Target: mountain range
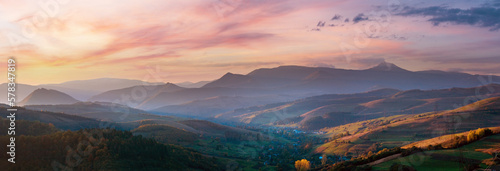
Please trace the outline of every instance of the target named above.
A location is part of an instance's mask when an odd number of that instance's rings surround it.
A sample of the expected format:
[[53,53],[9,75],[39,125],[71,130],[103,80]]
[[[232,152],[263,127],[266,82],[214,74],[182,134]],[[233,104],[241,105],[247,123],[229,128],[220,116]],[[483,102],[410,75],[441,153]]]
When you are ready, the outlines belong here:
[[[374,106],[381,106],[396,103],[407,106],[424,105],[411,108],[417,113],[423,106],[430,108],[429,98],[423,98],[419,100],[409,100],[401,97],[414,93],[424,96],[427,90],[447,89],[455,87],[467,88],[490,83],[500,82],[500,77],[496,76],[476,75],[455,72],[435,71],[409,71],[387,62],[382,62],[376,66],[363,70],[351,70],[322,67],[282,66],[274,68],[261,68],[244,75],[240,74],[228,73],[217,79],[208,83],[204,82],[197,83],[200,88],[190,88],[182,87],[172,83],[152,83],[135,80],[104,78],[100,79],[71,81],[59,84],[49,84],[34,86],[19,84],[18,99],[25,99],[19,105],[46,104],[57,104],[53,103],[28,102],[35,101],[34,97],[22,98],[29,95],[26,91],[33,91],[41,87],[48,87],[74,97],[75,100],[62,100],[61,104],[69,104],[79,101],[106,102],[119,104],[143,110],[152,110],[157,113],[172,114],[203,118],[227,116],[232,120],[238,115],[244,123],[261,123],[249,120],[245,120],[243,115],[254,116],[254,114],[231,112],[233,110],[254,106],[295,101],[309,97],[330,94],[353,94],[383,89],[393,92],[396,90],[401,91],[397,98],[382,99],[382,96],[365,98],[356,102],[356,109],[348,110],[334,110],[334,111],[359,113],[364,110],[374,110],[367,112],[381,114],[410,109],[393,109],[385,108],[386,111],[377,111]],[[289,119],[303,114],[313,109],[301,112],[276,120],[272,119],[267,122]],[[321,106],[315,111],[325,111],[329,108],[335,108],[334,104],[328,102],[329,107]],[[39,99],[59,98],[60,97],[48,95]],[[339,105],[347,103],[337,99]],[[456,103],[459,99],[454,100],[447,103]],[[440,101],[444,102],[452,98]],[[428,99],[425,103],[423,99]],[[251,120],[260,118],[256,117]]]
[[[274,68],[264,68],[255,70],[245,75],[231,73],[227,73],[220,78],[204,85],[199,88],[192,88],[178,89],[175,91],[158,91],[155,93],[147,93],[144,98],[140,98],[133,107],[149,110],[160,108],[166,106],[185,104],[195,100],[200,100],[213,97],[222,96],[230,96],[251,97],[267,95],[288,96],[290,101],[315,95],[330,94],[341,94],[362,92],[384,88],[390,88],[402,90],[421,89],[421,90],[442,89],[456,87],[473,87],[495,82],[500,82],[500,77],[496,76],[476,75],[455,72],[433,71],[419,71],[415,72],[406,70],[390,63],[383,62],[376,66],[365,70],[352,70],[318,67],[290,66],[282,66]],[[130,94],[129,90],[119,92],[112,90],[115,94],[107,92],[94,96],[89,100],[112,102],[112,99],[121,99],[117,96],[121,94],[125,95]]]

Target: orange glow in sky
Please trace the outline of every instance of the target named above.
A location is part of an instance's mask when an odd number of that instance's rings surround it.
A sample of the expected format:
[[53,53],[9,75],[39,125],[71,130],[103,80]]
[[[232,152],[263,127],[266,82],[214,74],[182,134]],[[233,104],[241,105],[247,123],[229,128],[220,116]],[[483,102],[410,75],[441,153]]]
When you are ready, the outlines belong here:
[[[27,0],[15,1],[0,0],[0,55],[4,57],[15,56],[18,62],[18,82],[31,84],[57,83],[67,81],[107,77],[145,80],[153,69],[161,82],[171,82],[213,80],[228,72],[245,74],[257,68],[287,65],[322,66],[355,69],[363,69],[385,60],[410,70],[427,70],[434,69],[483,74],[500,74],[498,57],[500,41],[500,32],[492,27],[480,25],[469,25],[451,21],[438,24],[431,22],[433,16],[419,15],[406,11],[400,11],[405,7],[422,8],[449,3],[450,8],[468,9],[482,6],[484,2],[458,2],[451,1],[415,3],[408,1],[399,2],[399,9],[392,9],[388,1],[369,2],[360,0],[278,0],[274,1],[254,0],[196,0],[176,1],[172,0],[126,1]],[[346,51],[345,47],[354,47],[354,51]],[[2,73],[6,71],[5,66],[1,66]]]

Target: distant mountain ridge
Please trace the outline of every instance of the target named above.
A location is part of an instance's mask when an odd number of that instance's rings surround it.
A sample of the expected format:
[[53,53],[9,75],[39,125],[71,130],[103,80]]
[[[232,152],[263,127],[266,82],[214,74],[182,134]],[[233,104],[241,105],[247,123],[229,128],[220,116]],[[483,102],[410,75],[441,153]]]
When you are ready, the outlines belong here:
[[[441,89],[455,87],[474,87],[481,83],[479,80],[480,75],[474,75],[462,73],[451,72],[409,71],[387,62],[383,62],[375,66],[365,70],[351,70],[320,67],[288,66],[282,66],[274,68],[264,68],[255,70],[246,75],[228,73],[219,79],[205,85],[204,87],[251,88],[268,88],[281,90],[306,92],[315,91],[323,93],[356,93],[370,90],[375,87],[378,88],[391,88],[403,90],[418,89],[428,90],[431,89]],[[491,76],[492,82],[500,82],[500,77],[496,76]]]
[[[129,104],[124,105],[130,105],[133,103],[140,104],[151,97],[157,94],[164,92],[173,92],[178,91],[186,89],[176,85],[172,83],[165,83],[167,84],[155,85],[141,85],[118,89],[107,91],[89,98],[89,101],[95,101],[110,102],[124,104],[122,102],[125,96],[128,97]],[[136,107],[135,105],[130,107]]]
[[195,82],[185,81],[187,82],[174,83],[177,85],[181,87],[190,88],[199,88],[207,84],[208,83],[212,82],[210,81],[203,81]]

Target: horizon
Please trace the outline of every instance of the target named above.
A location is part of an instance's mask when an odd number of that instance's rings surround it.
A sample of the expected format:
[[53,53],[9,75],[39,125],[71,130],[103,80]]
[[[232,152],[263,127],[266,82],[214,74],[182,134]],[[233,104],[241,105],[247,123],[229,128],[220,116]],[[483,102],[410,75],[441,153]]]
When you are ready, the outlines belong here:
[[[289,65],[282,65],[274,67],[257,68],[253,69],[246,73],[236,73],[229,71],[228,71],[213,79],[207,80],[209,79],[205,80],[194,81],[188,80],[178,82],[168,81],[170,80],[160,81],[152,81],[136,79],[127,78],[107,77],[99,77],[95,78],[83,79],[68,80],[61,82],[46,83],[40,84],[30,84],[22,82],[21,82],[17,84],[22,84],[36,86],[44,85],[57,84],[62,84],[67,82],[78,81],[96,80],[101,79],[115,79],[134,80],[146,82],[151,83],[166,83],[164,84],[170,83],[178,85],[178,84],[187,83],[193,83],[204,82],[206,81],[211,82],[221,78],[222,77],[226,74],[229,73],[242,75],[246,75],[253,71],[260,69],[271,69],[281,67],[289,66],[306,67],[317,68],[321,68],[321,67],[334,69],[349,70],[365,70],[370,69],[385,63],[390,64],[392,64],[405,70],[407,69],[398,65],[397,64],[385,61],[383,61],[379,63],[374,65],[367,68],[355,69],[342,68],[338,68],[330,66],[311,66]],[[485,75],[498,76],[500,75],[490,74],[477,74],[464,72],[454,71],[445,71],[443,72],[459,73],[463,73],[473,75]],[[412,72],[433,71],[442,71],[444,70],[434,69],[430,69],[428,70],[420,70],[416,71],[412,70],[407,70]],[[4,84],[8,82],[4,82],[0,84]]]
[[[451,1],[427,2],[399,1],[381,2],[349,1],[327,1],[321,0],[307,1],[225,1],[221,0],[207,1],[194,0],[184,2],[164,1],[152,1],[145,3],[138,1],[117,2],[113,1],[102,2],[94,1],[79,2],[68,1],[53,8],[47,8],[31,1],[0,2],[0,7],[4,13],[0,13],[0,34],[4,40],[0,45],[0,55],[17,57],[21,82],[29,84],[46,84],[106,77],[142,80],[153,72],[158,77],[170,82],[199,81],[216,79],[227,72],[247,73],[256,68],[266,68],[284,65],[321,66],[350,69],[361,69],[387,60],[409,70],[432,70],[455,71],[473,74],[500,74],[498,64],[500,24],[495,18],[498,4],[490,1]],[[455,19],[464,18],[470,22]]]

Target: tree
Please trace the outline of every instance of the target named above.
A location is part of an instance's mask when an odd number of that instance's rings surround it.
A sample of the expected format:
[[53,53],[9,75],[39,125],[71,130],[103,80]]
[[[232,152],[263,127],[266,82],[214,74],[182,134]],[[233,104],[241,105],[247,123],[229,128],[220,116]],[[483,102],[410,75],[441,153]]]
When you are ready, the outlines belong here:
[[476,140],[476,135],[475,130],[471,130],[471,132],[470,130],[467,137],[467,141],[470,142],[471,142]]
[[327,155],[323,154],[322,157],[321,161],[322,165],[323,165],[327,164],[328,160],[328,159]]
[[295,167],[297,171],[306,171],[310,169],[311,167],[311,165],[309,161],[305,159],[301,159],[303,160],[297,160],[295,163]]

